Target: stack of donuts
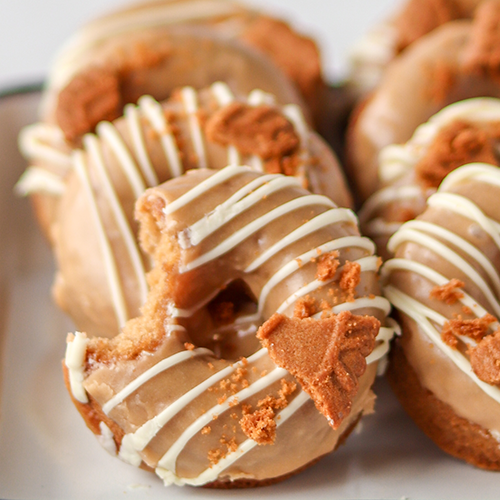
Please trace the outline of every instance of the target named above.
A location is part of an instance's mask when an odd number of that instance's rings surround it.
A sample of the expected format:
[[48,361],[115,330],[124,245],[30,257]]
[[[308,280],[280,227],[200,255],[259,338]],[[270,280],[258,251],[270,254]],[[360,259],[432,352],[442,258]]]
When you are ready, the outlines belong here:
[[[458,1],[410,1],[383,29],[392,33],[393,60],[354,74],[372,75],[372,91],[364,93],[352,116],[347,135],[347,146],[351,176],[362,204],[359,214],[363,233],[373,238],[379,252],[386,260],[382,268],[382,284],[385,297],[391,301],[403,333],[393,344],[388,373],[390,384],[405,409],[423,431],[444,451],[481,468],[500,471],[500,418],[499,365],[500,263],[499,162],[500,118],[499,39],[500,1],[463,2]],[[427,13],[416,8],[427,4]],[[408,43],[403,42],[403,26]],[[359,51],[358,63],[363,67]]]
[[[19,147],[30,164],[17,187],[31,198],[37,219],[53,249],[57,267],[53,288],[54,301],[74,320],[76,331],[68,335],[63,371],[69,394],[86,424],[107,451],[129,464],[155,472],[166,484],[230,488],[271,484],[299,472],[342,444],[364,414],[374,412],[373,380],[387,368],[390,383],[405,409],[442,449],[479,467],[500,470],[500,211],[496,205],[500,188],[500,75],[499,0],[410,0],[358,44],[353,53],[353,71],[342,92],[333,93],[322,76],[319,52],[314,42],[280,20],[228,0],[158,0],[117,11],[85,25],[58,54],[44,92],[39,122],[22,130]],[[357,99],[345,135],[334,135],[332,109],[344,109],[353,94]],[[341,144],[342,167],[331,146]]]
[[273,483],[298,472],[340,446],[364,414],[373,412],[375,396],[371,388],[396,329],[379,286],[380,260],[371,241],[360,234],[350,191],[336,156],[317,131],[327,122],[329,89],[322,78],[317,45],[281,21],[227,0],[167,0],[138,5],[96,20],[80,30],[58,54],[44,92],[39,122],[22,130],[20,148],[30,164],[17,187],[31,198],[41,227],[53,248],[57,266],[53,289],[54,301],[73,318],[77,331],[68,335],[63,371],[69,394],[84,420],[106,450],[126,462],[155,472],[167,484],[221,487],[244,487]]

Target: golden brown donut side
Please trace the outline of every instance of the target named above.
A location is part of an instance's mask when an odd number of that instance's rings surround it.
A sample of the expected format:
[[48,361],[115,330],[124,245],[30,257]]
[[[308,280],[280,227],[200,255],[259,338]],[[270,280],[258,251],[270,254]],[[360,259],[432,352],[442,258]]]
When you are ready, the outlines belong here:
[[[414,221],[407,222],[395,234],[390,242],[396,257],[383,264],[384,293],[397,309],[401,319],[403,335],[393,356],[392,381],[405,407],[432,439],[444,449],[478,466],[499,469],[498,456],[492,453],[492,443],[498,441],[500,416],[500,388],[485,377],[484,370],[495,359],[495,353],[486,353],[481,348],[495,340],[500,308],[497,291],[499,282],[500,248],[494,225],[499,218],[496,201],[498,194],[498,167],[484,164],[472,164],[460,167],[447,176],[435,195],[428,199],[428,208]],[[432,404],[435,398],[441,402],[433,408],[425,406],[417,410],[417,403],[410,403],[414,389],[418,400]],[[457,439],[450,445],[450,435]],[[441,431],[447,425],[449,419],[449,430]],[[477,365],[473,360],[477,352]]]
[[472,465],[485,469],[499,471],[500,467],[500,454],[497,440],[492,437],[486,429],[459,416],[450,406],[439,399],[431,392],[423,386],[406,358],[404,350],[400,345],[400,341],[396,340],[392,345],[387,377],[394,392],[405,410],[425,434],[445,452],[457,458],[464,460]]

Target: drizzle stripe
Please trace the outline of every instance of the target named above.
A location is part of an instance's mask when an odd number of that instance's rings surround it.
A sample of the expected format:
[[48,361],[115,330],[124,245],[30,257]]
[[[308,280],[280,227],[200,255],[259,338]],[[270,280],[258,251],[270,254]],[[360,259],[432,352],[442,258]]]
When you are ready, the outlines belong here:
[[309,195],[294,199],[282,205],[277,207],[266,214],[249,223],[246,227],[242,228],[211,250],[185,265],[180,268],[180,272],[183,273],[196,268],[226,253],[257,231],[274,220],[290,212],[306,206],[321,205],[333,207],[334,203],[328,198],[321,195]]
[[119,325],[122,326],[126,323],[128,316],[122,289],[119,285],[119,277],[116,264],[113,253],[106,235],[97,205],[90,183],[86,169],[84,159],[84,153],[81,151],[76,151],[73,156],[73,163],[76,171],[82,183],[83,188],[90,204],[90,211],[95,221],[104,262],[114,309]]
[[179,177],[183,172],[182,163],[180,159],[179,152],[174,138],[165,117],[162,106],[150,96],[142,96],[138,102],[140,109],[149,120],[155,130],[160,137],[161,143],[165,154],[168,161],[170,170],[172,177]]
[[102,406],[103,412],[107,415],[119,404],[123,402],[127,397],[145,383],[160,373],[184,361],[204,354],[207,355],[212,354],[210,350],[203,348],[197,348],[191,351],[181,351],[162,360],[140,375],[129,384],[116,394]]
[[199,168],[207,168],[208,164],[206,154],[200,120],[198,114],[198,100],[196,91],[191,87],[183,87],[181,90],[181,94],[182,98],[188,118],[189,127],[191,134],[191,138],[194,150],[197,156]]
[[204,427],[213,421],[213,419],[230,408],[233,404],[244,400],[256,394],[289,374],[286,369],[276,367],[273,371],[257,380],[248,387],[231,396],[225,402],[216,405],[207,411],[190,425],[172,445],[159,461],[157,466],[175,472],[178,457],[188,442]]
[[[101,182],[115,219],[118,226],[130,258],[138,283],[140,293],[141,303],[145,303],[148,290],[142,258],[135,238],[111,181],[107,172],[99,142],[94,135],[88,134],[83,138],[85,147],[90,158],[92,158],[97,171],[101,178]],[[102,226],[99,230],[107,240],[110,247],[109,241],[105,228],[101,219],[99,219]],[[120,287],[120,279],[114,286]]]
[[[255,270],[283,249],[299,240],[300,239],[329,225],[340,222],[350,222],[355,224],[357,221],[356,217],[351,210],[342,208],[334,208],[316,216],[290,233],[266,250],[254,261],[245,269],[246,274]],[[350,236],[341,238],[334,241],[340,242],[338,248],[343,248],[352,244],[366,249],[369,253],[373,253],[375,249],[373,242],[365,238],[357,236]]]
[[130,133],[134,153],[143,175],[149,187],[155,186],[159,184],[159,180],[156,172],[151,163],[146,147],[140,123],[140,117],[139,108],[132,104],[127,104],[124,109],[124,114]]

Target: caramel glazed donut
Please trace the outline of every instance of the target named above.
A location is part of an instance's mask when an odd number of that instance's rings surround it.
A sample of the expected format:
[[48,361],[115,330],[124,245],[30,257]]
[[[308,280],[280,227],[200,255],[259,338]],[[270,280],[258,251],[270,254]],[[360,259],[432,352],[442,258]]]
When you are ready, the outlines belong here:
[[377,362],[386,352],[395,328],[380,327],[390,310],[389,301],[379,296],[378,277],[379,258],[373,255],[373,242],[359,235],[355,216],[350,209],[338,208],[328,197],[308,193],[296,178],[277,175],[271,182],[281,187],[262,194],[269,177],[248,167],[229,166],[220,171],[197,169],[145,192],[137,204],[141,244],[156,264],[149,276],[151,290],[141,317],[128,321],[122,333],[112,339],[90,338],[80,332],[69,336],[64,367],[67,383],[77,408],[106,449],[127,462],[153,470],[169,485],[256,486],[285,478],[333,450],[345,438],[363,413],[372,411],[374,397],[370,389],[377,370]]
[[[193,168],[221,168],[229,164],[247,163],[258,171],[268,172],[258,193],[265,197],[281,187],[280,182],[276,182],[276,173],[283,172],[294,176],[313,191],[330,197],[341,206],[351,206],[351,199],[339,166],[333,154],[319,136],[309,129],[297,105],[276,106],[272,96],[255,90],[245,99],[237,98],[224,83],[217,83],[198,93],[190,87],[183,88],[162,104],[147,96],[141,98],[137,106],[131,104],[126,107],[125,116],[113,122],[100,122],[96,133],[83,136],[83,149],[75,151],[65,157],[67,171],[62,178],[52,177],[50,191],[62,193],[56,198],[57,204],[51,211],[51,236],[58,264],[54,293],[57,303],[70,314],[78,328],[92,335],[113,336],[127,320],[137,316],[147,294],[146,271],[150,265],[138,247],[133,216],[134,203],[145,189]],[[40,158],[47,163],[55,150],[37,141],[38,124],[24,131],[20,142],[27,157]],[[31,192],[32,171],[28,171],[23,189]]]
[[416,422],[443,450],[476,466],[500,471],[500,333],[498,319],[500,315],[500,218],[498,200],[500,192],[500,170],[483,162],[460,167],[447,176],[436,193],[429,198],[425,212],[415,220],[405,223],[390,240],[389,246],[396,256],[383,265],[384,294],[399,311],[403,333],[396,343],[388,372],[391,384],[406,410]]
[[[319,50],[312,40],[298,34],[282,21],[268,17],[235,2],[224,0],[158,0],[135,5],[112,13],[87,24],[70,39],[57,56],[47,83],[47,90],[42,109],[44,121],[60,124],[68,138],[73,139],[80,133],[89,132],[101,119],[111,120],[120,116],[125,103],[135,103],[141,95],[148,94],[159,100],[165,100],[174,88],[188,85],[200,89],[216,81],[224,81],[235,91],[246,93],[258,88],[276,95],[281,104],[302,103],[301,95],[317,118],[322,111],[321,92],[326,86],[322,78]],[[81,105],[72,110],[65,101],[73,101],[76,94]],[[74,130],[75,123],[66,126],[68,121],[79,122],[76,127],[89,126],[82,131]],[[94,104],[90,117],[86,108],[92,100]],[[86,94],[82,97],[82,87],[87,88]]]
[[439,110],[454,102],[475,97],[500,97],[497,60],[500,49],[500,41],[496,29],[500,20],[500,1],[490,0],[481,3],[477,9],[473,20],[461,20],[448,22],[416,41],[391,62],[383,76],[382,81],[368,98],[359,104],[352,117],[347,134],[347,154],[350,174],[360,197],[360,201],[364,201],[384,185],[378,177],[378,156],[384,147],[393,144],[402,144],[409,140],[417,127],[426,121]]
[[427,198],[434,193],[445,176],[459,166],[473,162],[482,162],[499,165],[497,147],[500,140],[500,100],[492,98],[475,98],[451,104],[437,113],[426,123],[418,127],[411,139],[405,145],[389,145],[381,151],[379,163],[379,177],[386,186],[375,193],[366,201],[359,213],[360,225],[363,234],[373,239],[381,256],[386,259],[390,254],[387,248],[387,241],[403,223],[414,218],[425,210]]

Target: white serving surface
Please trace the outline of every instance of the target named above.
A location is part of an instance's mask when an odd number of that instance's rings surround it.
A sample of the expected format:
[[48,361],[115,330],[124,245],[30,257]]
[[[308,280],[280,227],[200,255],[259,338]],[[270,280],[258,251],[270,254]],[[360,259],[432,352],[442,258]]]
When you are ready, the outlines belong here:
[[39,96],[34,93],[1,98],[0,105],[0,264],[0,498],[4,500],[77,500],[156,499],[183,500],[189,498],[227,499],[298,500],[308,497],[317,500],[355,499],[386,499],[453,500],[470,499],[493,500],[499,498],[500,474],[478,470],[444,454],[406,416],[383,379],[378,380],[375,387],[378,397],[375,414],[364,418],[361,426],[339,450],[304,472],[280,484],[259,489],[227,491],[172,487],[165,489],[157,477],[121,462],[107,454],[84,424],[71,402],[62,382],[61,361],[64,355],[66,333],[72,329],[71,323],[52,303],[50,296],[53,267],[51,254],[35,223],[27,200],[16,198],[12,187],[25,166],[16,148],[16,137],[20,127],[35,120],[35,110]]

